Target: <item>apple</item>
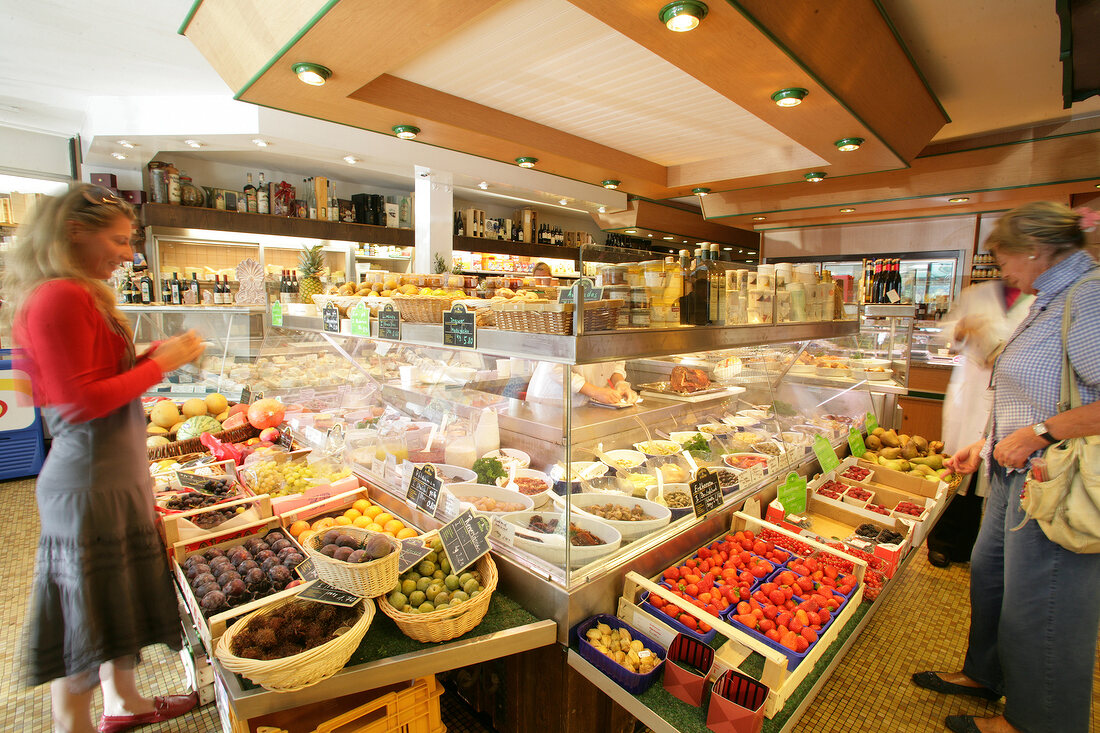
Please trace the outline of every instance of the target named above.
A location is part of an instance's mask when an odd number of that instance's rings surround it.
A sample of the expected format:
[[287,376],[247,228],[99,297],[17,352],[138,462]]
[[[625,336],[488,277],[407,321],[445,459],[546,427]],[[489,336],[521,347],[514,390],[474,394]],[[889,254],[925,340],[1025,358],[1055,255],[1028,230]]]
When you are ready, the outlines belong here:
[[262,430],[259,437],[261,442],[274,443],[280,438],[280,431],[274,427],[269,427]]

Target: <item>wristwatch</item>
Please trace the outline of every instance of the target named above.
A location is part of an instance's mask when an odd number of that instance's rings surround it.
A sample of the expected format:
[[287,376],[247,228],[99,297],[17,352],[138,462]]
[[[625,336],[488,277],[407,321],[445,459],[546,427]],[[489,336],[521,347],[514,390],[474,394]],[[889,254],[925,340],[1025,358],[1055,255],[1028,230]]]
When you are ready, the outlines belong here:
[[1041,438],[1048,442],[1048,444],[1053,444],[1059,442],[1059,440],[1053,437],[1044,422],[1039,422],[1032,426],[1032,429],[1036,436]]

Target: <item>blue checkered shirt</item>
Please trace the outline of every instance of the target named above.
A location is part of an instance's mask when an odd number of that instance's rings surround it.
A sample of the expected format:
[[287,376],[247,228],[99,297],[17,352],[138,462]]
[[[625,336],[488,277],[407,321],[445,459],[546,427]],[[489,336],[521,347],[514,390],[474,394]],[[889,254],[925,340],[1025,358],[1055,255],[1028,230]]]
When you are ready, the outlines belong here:
[[[1045,420],[1058,413],[1063,365],[1061,330],[1066,297],[1071,286],[1096,266],[1088,253],[1079,250],[1041,274],[1033,284],[1037,294],[1027,316],[1009,340],[994,367],[991,384],[994,390],[992,441],[987,441],[982,455],[989,467],[993,445],[1016,430]],[[1073,299],[1067,349],[1081,395],[1082,405],[1100,400],[1100,281],[1091,281],[1078,289]],[[1032,458],[1042,455],[1039,450]]]

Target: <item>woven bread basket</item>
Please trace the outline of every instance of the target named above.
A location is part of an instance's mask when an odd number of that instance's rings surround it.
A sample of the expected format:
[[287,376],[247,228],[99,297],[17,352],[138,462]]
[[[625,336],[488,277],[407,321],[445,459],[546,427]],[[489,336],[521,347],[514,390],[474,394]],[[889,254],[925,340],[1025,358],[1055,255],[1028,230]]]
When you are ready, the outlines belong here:
[[231,651],[233,639],[246,628],[251,621],[261,615],[267,615],[287,604],[296,601],[296,595],[263,607],[234,623],[219,639],[214,653],[226,668],[269,690],[276,692],[292,692],[315,684],[334,675],[344,667],[363,639],[375,615],[375,607],[371,599],[363,599],[355,608],[360,614],[357,621],[348,630],[326,643],[292,656],[271,660],[259,660],[235,656]]
[[[387,535],[352,526],[337,526],[314,534],[301,543],[307,554],[312,559],[319,578],[326,583],[341,590],[366,598],[373,598],[389,593],[397,586],[399,578],[398,570],[400,550],[400,542]],[[379,559],[361,563],[350,563],[334,559],[320,552],[324,535],[332,529],[356,537],[361,543],[369,537],[376,536],[385,538],[392,548],[390,553]]]
[[[206,448],[201,444],[201,436],[187,439],[175,441],[165,445],[148,448],[147,455],[149,460],[159,460],[183,455],[195,452],[205,452]],[[247,423],[246,425],[217,433],[211,434],[216,438],[224,443],[233,443],[242,442],[259,435],[260,430]]]
[[[495,318],[497,327],[503,330],[508,330],[559,335],[571,335],[573,331],[573,319],[574,305],[552,302],[530,301],[495,301],[490,306]],[[585,301],[585,330],[594,332],[612,330],[616,328],[618,317],[618,312],[625,302],[617,300]]]
[[444,311],[449,310],[453,302],[462,298],[443,296],[415,296],[393,295],[391,297],[401,315],[401,320],[410,323],[442,323]]
[[[477,626],[485,616],[493,593],[498,583],[498,572],[491,555],[487,553],[477,560],[473,567],[481,574],[483,591],[475,597],[456,606],[423,614],[413,614],[400,611],[390,604],[386,596],[382,596],[377,599],[380,610],[394,621],[405,635],[420,642],[440,642],[457,638]],[[427,540],[438,533],[431,533],[423,537]]]

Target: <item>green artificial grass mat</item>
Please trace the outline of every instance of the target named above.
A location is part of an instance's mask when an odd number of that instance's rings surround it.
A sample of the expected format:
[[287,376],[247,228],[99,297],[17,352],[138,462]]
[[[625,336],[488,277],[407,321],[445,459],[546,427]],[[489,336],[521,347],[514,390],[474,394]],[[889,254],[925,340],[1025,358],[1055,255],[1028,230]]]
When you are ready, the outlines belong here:
[[[345,666],[355,666],[405,654],[432,650],[452,642],[485,635],[514,628],[540,620],[498,590],[493,592],[486,615],[478,625],[465,634],[452,640],[437,643],[416,641],[406,636],[387,615],[377,611],[364,638]],[[237,678],[243,690],[254,690],[260,687],[237,674]]]

